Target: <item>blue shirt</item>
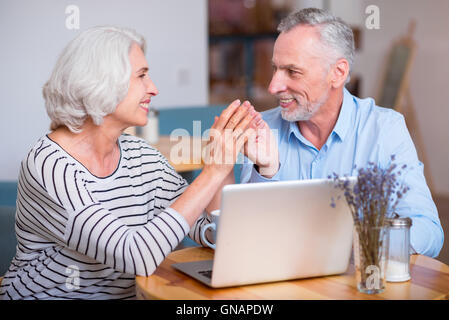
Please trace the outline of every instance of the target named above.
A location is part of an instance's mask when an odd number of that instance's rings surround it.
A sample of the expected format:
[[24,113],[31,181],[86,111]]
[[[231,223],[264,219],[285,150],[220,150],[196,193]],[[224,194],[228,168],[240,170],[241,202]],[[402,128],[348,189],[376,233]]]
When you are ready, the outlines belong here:
[[352,95],[344,88],[344,97],[340,113],[335,126],[323,147],[319,150],[302,135],[296,123],[284,120],[281,116],[281,106],[262,113],[264,119],[277,136],[278,140],[280,168],[276,175],[270,179],[261,176],[254,168],[253,164],[246,158],[242,166],[241,183],[246,183],[289,180],[326,178],[335,172],[339,175],[357,175],[358,168],[367,167],[369,162],[373,162],[382,168],[388,168],[391,163],[391,155],[395,154],[395,162],[399,168],[404,164],[408,165],[402,176],[403,183],[411,188],[399,202],[395,211],[401,216],[409,216],[413,222],[410,235],[412,248],[418,253],[434,257],[438,255],[442,247],[444,236],[437,210],[426,182],[423,172],[423,164],[419,161],[415,147],[406,126],[404,118],[401,114],[393,110],[376,106],[372,98],[360,99]]

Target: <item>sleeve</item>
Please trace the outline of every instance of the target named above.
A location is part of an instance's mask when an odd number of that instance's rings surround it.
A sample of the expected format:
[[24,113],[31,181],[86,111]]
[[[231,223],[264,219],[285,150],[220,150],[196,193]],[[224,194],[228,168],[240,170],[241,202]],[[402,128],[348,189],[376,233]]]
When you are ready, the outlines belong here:
[[[208,246],[202,241],[201,236],[201,229],[206,225],[210,223],[211,223],[211,218],[210,220],[209,216],[205,210],[203,213],[196,221],[193,225],[189,233],[189,237],[194,241],[200,245],[204,247]],[[211,233],[210,229],[206,232],[205,236],[209,242],[213,242]]]
[[387,168],[391,162],[391,155],[396,156],[394,161],[400,169],[406,166],[402,171],[399,182],[410,188],[400,200],[396,208],[396,212],[401,216],[406,216],[412,218],[411,237],[411,242],[412,250],[420,254],[434,257],[438,256],[443,244],[444,235],[436,207],[426,182],[423,170],[423,163],[419,161],[416,150],[408,130],[403,116],[398,113],[398,117],[391,122],[390,127],[385,130],[382,141],[381,158]]
[[[115,216],[92,196],[81,173],[75,167],[62,157],[55,160],[45,161],[36,167],[35,175],[36,179],[49,196],[60,208],[66,220],[60,219],[62,224],[61,233],[49,224],[40,224],[38,228],[53,241],[61,243],[69,248],[123,273],[145,276],[151,275],[157,267],[178,244],[189,231],[189,226],[181,214],[170,208],[164,209],[145,225],[137,228],[130,228]],[[45,212],[41,212],[45,220]],[[28,161],[33,161],[30,157]]]
[[282,169],[282,163],[280,163],[280,166],[278,172],[271,178],[267,178],[263,176],[256,170],[254,165],[249,159],[245,157],[245,161],[243,165],[242,164],[242,169],[240,179],[241,183],[250,183],[269,182],[280,181],[280,173]]
[[163,155],[159,154],[159,160],[161,167],[161,171],[160,171],[162,184],[157,188],[155,198],[155,202],[156,216],[166,208],[170,207],[176,200],[185,190],[188,186],[187,181],[180,175],[174,169]]
[[[188,184],[184,178],[180,176],[161,154],[162,172],[162,176],[165,181],[172,181],[170,184],[159,189],[156,195],[156,210],[162,210],[170,206],[184,191],[188,186]],[[206,211],[204,211],[202,215],[196,220],[189,232],[188,235],[193,241],[202,246],[206,246],[206,244],[201,240],[200,233],[203,226],[211,222],[211,221]],[[212,239],[210,230],[205,234],[209,241]],[[174,192],[169,189],[177,188]]]

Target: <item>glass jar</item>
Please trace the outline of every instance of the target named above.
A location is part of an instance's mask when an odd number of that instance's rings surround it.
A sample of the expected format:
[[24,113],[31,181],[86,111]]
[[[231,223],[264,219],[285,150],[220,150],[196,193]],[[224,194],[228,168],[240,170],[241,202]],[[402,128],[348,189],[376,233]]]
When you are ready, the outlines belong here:
[[386,273],[386,281],[391,282],[401,282],[411,280],[410,271],[410,228],[412,224],[412,220],[407,217],[400,218],[396,213],[396,218],[387,219],[387,224],[389,228],[389,236],[390,240],[387,270]]
[[155,109],[150,107],[149,109],[148,116],[148,121],[146,125],[142,128],[142,138],[143,138],[150,144],[155,144],[158,142],[159,138],[159,112]]
[[385,278],[389,244],[389,236],[388,227],[385,226],[381,227],[366,226],[360,227],[355,226],[354,231],[354,239],[353,243],[354,253],[355,275],[356,276],[357,288],[360,292],[368,294],[377,294],[382,293],[385,289]]

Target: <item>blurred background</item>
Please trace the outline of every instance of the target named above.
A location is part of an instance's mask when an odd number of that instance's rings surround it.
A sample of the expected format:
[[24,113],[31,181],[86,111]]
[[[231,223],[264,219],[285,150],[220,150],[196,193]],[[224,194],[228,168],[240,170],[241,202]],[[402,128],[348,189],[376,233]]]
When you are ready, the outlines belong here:
[[[0,53],[0,135],[0,205],[14,205],[16,184],[20,162],[37,140],[49,130],[49,120],[46,114],[41,91],[63,47],[81,31],[95,25],[112,24],[133,28],[146,38],[148,45],[147,57],[150,67],[150,75],[161,93],[152,100],[152,105],[160,111],[160,134],[169,134],[184,115],[193,114],[210,118],[235,99],[250,99],[259,111],[276,107],[276,100],[266,92],[271,76],[271,58],[273,45],[277,35],[276,27],[280,20],[290,12],[308,7],[326,8],[350,24],[356,37],[356,57],[349,90],[359,97],[372,97],[379,101],[385,101],[383,95],[388,88],[401,93],[407,101],[401,104],[421,159],[425,163],[427,181],[430,183],[446,235],[449,223],[449,134],[448,82],[449,74],[449,18],[449,1],[445,0],[246,0],[94,0],[41,0],[37,1],[17,0],[1,0],[0,5],[0,38],[2,42]],[[416,45],[413,58],[405,67],[406,87],[395,87],[389,82],[396,77],[390,55],[395,44],[409,33]],[[448,240],[439,258],[449,264]],[[202,131],[210,126],[203,125]]]

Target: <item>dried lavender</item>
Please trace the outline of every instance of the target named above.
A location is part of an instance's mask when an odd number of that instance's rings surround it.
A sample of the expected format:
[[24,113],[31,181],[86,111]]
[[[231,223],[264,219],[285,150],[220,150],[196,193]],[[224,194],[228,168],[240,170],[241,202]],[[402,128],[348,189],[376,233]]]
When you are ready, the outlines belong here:
[[[342,190],[352,213],[355,227],[359,238],[360,254],[363,262],[361,266],[363,271],[368,266],[372,265],[379,266],[381,257],[382,239],[382,229],[385,225],[385,220],[392,216],[399,201],[410,188],[400,184],[397,180],[401,174],[401,170],[405,170],[408,165],[403,165],[399,170],[394,162],[395,156],[391,156],[392,163],[387,169],[383,169],[371,162],[368,163],[368,167],[358,169],[358,175],[357,182],[352,186],[347,176],[341,177],[335,173],[329,178],[334,180],[336,186]],[[331,207],[335,207],[335,199],[332,199]]]

